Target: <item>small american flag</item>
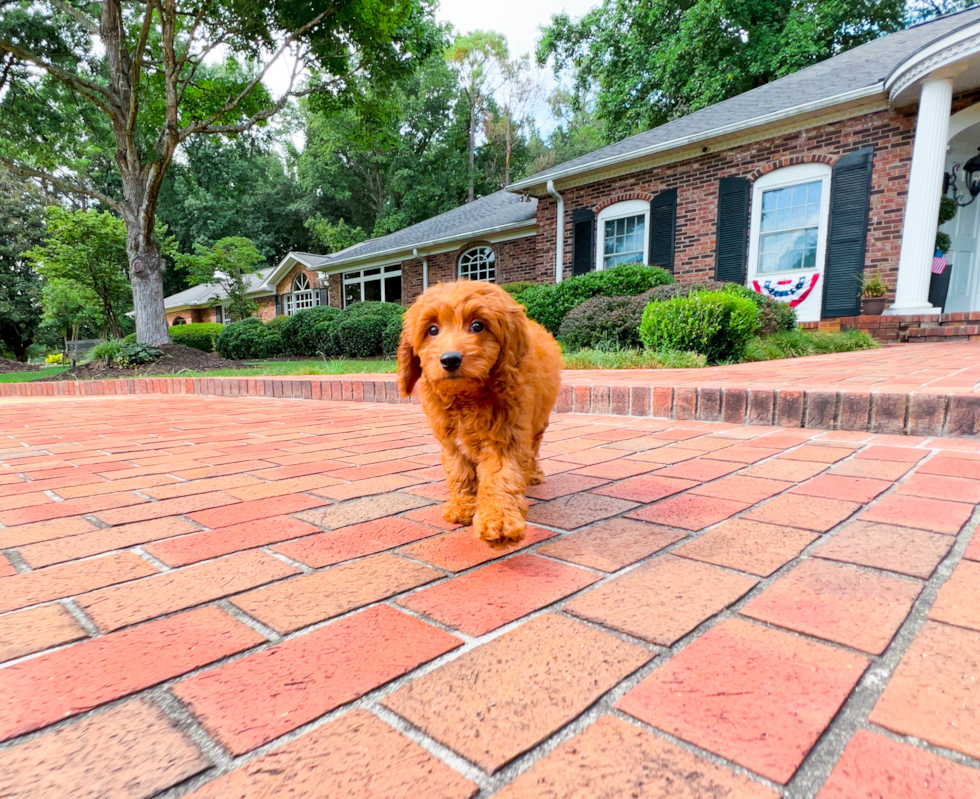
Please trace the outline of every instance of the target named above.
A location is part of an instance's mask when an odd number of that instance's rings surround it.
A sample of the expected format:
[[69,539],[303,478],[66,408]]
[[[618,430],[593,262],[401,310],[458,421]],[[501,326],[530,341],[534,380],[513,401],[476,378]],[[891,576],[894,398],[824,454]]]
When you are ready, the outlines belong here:
[[932,273],[937,274],[942,274],[947,266],[947,260],[945,255],[938,249],[935,252],[932,264]]

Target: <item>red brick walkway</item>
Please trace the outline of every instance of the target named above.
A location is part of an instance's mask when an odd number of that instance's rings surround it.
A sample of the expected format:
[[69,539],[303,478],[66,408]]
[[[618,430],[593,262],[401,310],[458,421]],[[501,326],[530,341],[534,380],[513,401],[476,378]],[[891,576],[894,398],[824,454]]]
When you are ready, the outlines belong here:
[[980,441],[557,414],[547,436],[546,484],[535,488],[527,541],[498,551],[441,522],[438,505],[446,496],[437,454],[417,407],[160,396],[0,401],[0,796],[35,797],[539,797],[980,797],[980,538],[971,542],[980,492]]

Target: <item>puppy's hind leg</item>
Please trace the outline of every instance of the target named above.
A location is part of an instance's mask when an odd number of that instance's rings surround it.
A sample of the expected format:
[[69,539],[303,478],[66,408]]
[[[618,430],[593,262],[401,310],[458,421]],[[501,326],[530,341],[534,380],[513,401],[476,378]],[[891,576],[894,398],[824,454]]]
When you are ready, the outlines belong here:
[[542,484],[545,480],[545,476],[541,469],[538,461],[539,457],[539,452],[545,430],[542,430],[533,437],[529,457],[529,462],[526,471],[528,485],[537,485]]
[[471,525],[476,508],[477,490],[477,475],[475,466],[458,448],[452,440],[443,441],[442,463],[447,477],[447,484],[450,496],[443,511],[443,517],[447,522],[465,525]]

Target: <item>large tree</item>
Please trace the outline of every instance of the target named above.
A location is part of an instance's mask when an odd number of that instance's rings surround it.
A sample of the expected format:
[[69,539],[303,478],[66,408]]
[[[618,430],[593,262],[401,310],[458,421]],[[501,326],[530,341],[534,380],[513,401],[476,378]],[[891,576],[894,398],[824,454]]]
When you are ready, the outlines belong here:
[[602,4],[574,22],[567,14],[555,15],[540,39],[537,54],[540,65],[550,60],[556,73],[572,72],[579,90],[595,89],[597,96],[597,113],[614,141],[724,100],[903,27],[905,0],[603,0]]
[[[416,53],[416,31],[428,11],[423,0],[311,0],[150,0],[144,3],[125,0],[2,0],[0,19],[0,162],[21,176],[41,178],[65,191],[90,196],[118,214],[126,224],[129,276],[133,289],[138,341],[154,345],[170,342],[163,305],[165,262],[155,235],[155,213],[163,181],[180,146],[195,136],[236,135],[268,121],[298,95],[321,91],[341,102],[348,94],[357,74],[378,80],[407,67]],[[273,98],[262,83],[273,64],[290,61],[288,86]],[[226,59],[220,69],[206,67],[221,55]]]
[[41,312],[40,303],[41,279],[23,253],[41,242],[45,231],[43,214],[45,203],[45,196],[36,186],[0,168],[0,349],[8,348],[18,360],[25,360],[40,320]]

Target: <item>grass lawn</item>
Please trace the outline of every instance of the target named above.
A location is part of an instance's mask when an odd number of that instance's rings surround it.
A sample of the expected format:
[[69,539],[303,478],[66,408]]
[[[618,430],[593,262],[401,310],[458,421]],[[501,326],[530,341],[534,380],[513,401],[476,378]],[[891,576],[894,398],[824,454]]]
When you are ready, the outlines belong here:
[[254,361],[255,369],[222,369],[191,373],[185,372],[179,374],[183,376],[196,376],[219,377],[231,376],[242,377],[255,377],[297,375],[334,375],[364,373],[393,373],[397,370],[395,361],[342,360],[338,359],[327,362],[322,360],[296,361]]
[[10,383],[29,382],[41,378],[57,374],[66,371],[68,367],[50,367],[36,371],[14,372],[0,375],[0,383]]

